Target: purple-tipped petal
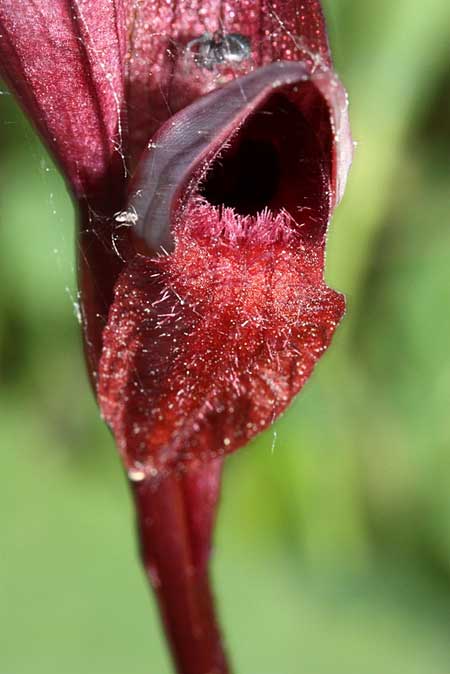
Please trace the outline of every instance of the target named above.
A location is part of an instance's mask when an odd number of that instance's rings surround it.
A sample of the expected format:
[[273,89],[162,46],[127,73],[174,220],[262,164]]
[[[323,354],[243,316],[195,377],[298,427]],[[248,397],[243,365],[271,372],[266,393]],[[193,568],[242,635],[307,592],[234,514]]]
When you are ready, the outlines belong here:
[[122,3],[118,0],[38,0],[18,2],[14,0],[0,0],[0,72],[17,95],[22,105],[56,157],[70,182],[76,196],[104,197],[123,179],[124,105],[124,76],[125,30]]

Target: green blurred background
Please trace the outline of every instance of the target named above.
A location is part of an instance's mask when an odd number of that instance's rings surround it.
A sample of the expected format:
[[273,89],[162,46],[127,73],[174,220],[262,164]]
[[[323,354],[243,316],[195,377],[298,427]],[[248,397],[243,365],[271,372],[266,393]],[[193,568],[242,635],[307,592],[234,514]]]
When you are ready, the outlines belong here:
[[[450,674],[450,264],[450,136],[450,6],[447,0],[381,0],[374,2],[331,0],[325,3],[337,67],[348,88],[357,150],[346,196],[333,221],[328,247],[328,282],[348,295],[348,314],[329,351],[300,397],[274,429],[228,460],[216,540],[214,576],[226,636],[237,674]],[[154,606],[137,561],[130,500],[113,443],[99,419],[85,376],[75,311],[73,210],[58,172],[4,88],[0,100],[0,447],[1,546],[0,551],[0,674],[168,674],[171,670]]]

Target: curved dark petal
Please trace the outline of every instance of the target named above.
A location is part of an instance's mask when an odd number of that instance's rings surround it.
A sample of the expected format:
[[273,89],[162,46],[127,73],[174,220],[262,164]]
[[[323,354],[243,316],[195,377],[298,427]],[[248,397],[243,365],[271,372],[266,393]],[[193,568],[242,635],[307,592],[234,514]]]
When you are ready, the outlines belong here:
[[[331,211],[339,196],[338,185],[345,175],[349,157],[340,147],[352,147],[347,132],[345,93],[332,71],[313,73],[307,64],[279,63],[264,67],[201,99],[168,121],[150,145],[131,189],[130,207],[138,219],[135,236],[146,245],[120,276],[105,335],[97,390],[102,413],[113,430],[127,467],[134,474],[159,476],[194,459],[204,461],[236,449],[272,423],[307,381],[318,358],[323,354],[344,311],[344,298],[323,283],[323,255],[326,229]],[[262,181],[275,153],[273,183],[264,183],[263,201],[248,202],[248,189],[255,172]],[[245,162],[248,142],[253,142],[243,188],[234,184],[237,168]],[[170,247],[171,254],[154,255],[159,245]],[[262,165],[258,152],[272,148]],[[257,182],[256,197],[262,196]],[[222,187],[231,183],[231,192]]]
[[203,175],[223,148],[264,101],[278,90],[295,83],[302,83],[308,79],[309,71],[305,64],[297,62],[278,62],[259,69],[246,76],[231,82],[226,86],[202,97],[173,117],[155,136],[146,155],[141,160],[130,188],[129,207],[138,217],[134,231],[136,236],[142,238],[153,253],[160,252],[161,246],[167,251],[173,250],[173,232],[171,227],[179,209],[186,203]]
[[14,0],[0,0],[0,72],[18,96],[24,108],[59,162],[71,184],[76,196],[97,196],[100,191],[104,194],[123,178],[122,152],[124,127],[122,117],[124,105],[124,75],[125,29],[122,2],[118,0],[63,0],[36,0],[18,3]]
[[[162,245],[166,252],[173,249],[173,232],[171,228],[179,210],[223,149],[240,130],[248,118],[257,113],[275,117],[277,108],[263,111],[265,101],[292,85],[288,94],[302,114],[305,122],[310,125],[319,141],[311,150],[315,157],[304,156],[308,161],[307,170],[310,174],[313,159],[324,164],[329,160],[331,165],[322,167],[329,174],[329,183],[323,187],[331,193],[320,195],[324,202],[330,197],[330,208],[338,202],[343,192],[352,156],[352,143],[349,129],[345,91],[336,76],[330,70],[313,75],[307,64],[300,62],[276,62],[231,82],[226,86],[202,97],[173,117],[155,136],[139,164],[130,187],[129,209],[137,219],[134,231],[136,236],[143,239],[149,250],[159,252]],[[293,169],[292,175],[283,177],[285,182],[294,180],[298,177]],[[299,185],[289,185],[297,193],[295,199],[300,202]],[[288,125],[288,112],[284,109],[281,121]],[[292,136],[287,142],[293,143],[298,129],[291,128]],[[277,133],[273,126],[281,120],[275,120],[266,133]],[[304,148],[298,147],[297,161]],[[325,222],[328,221],[329,209],[325,214]],[[286,207],[286,202],[275,205]],[[299,125],[300,120],[296,118],[294,124]],[[280,155],[280,164],[286,158]],[[281,107],[278,99],[275,106]]]
[[[144,0],[138,3],[128,0],[126,4],[129,41],[130,46],[127,73],[127,94],[131,134],[130,143],[132,157],[136,159],[144,148],[148,139],[165,120],[200,96],[255,68],[279,60],[301,60],[314,69],[326,69],[331,67],[331,59],[322,11],[319,0],[252,0],[178,0],[172,3],[161,0]],[[241,34],[250,41],[250,57],[230,66],[226,63],[210,69],[198,67],[193,60],[189,45],[201,36],[216,31],[226,34]]]

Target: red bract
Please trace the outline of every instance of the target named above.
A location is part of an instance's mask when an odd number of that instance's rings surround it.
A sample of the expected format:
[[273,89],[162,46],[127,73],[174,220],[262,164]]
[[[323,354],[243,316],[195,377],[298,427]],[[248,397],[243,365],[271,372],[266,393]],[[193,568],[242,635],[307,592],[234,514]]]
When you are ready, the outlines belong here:
[[144,562],[158,595],[177,666],[182,674],[208,674],[227,671],[208,586],[207,561],[220,480],[221,456],[240,447],[275,420],[301,388],[328,345],[344,311],[344,299],[323,282],[325,238],[330,217],[343,192],[352,152],[345,92],[333,70],[319,1],[185,0],[169,3],[162,0],[28,0],[18,9],[14,0],[0,0],[0,55],[2,71],[62,167],[80,211],[79,277],[86,355],[102,413],[112,429],[134,488]]

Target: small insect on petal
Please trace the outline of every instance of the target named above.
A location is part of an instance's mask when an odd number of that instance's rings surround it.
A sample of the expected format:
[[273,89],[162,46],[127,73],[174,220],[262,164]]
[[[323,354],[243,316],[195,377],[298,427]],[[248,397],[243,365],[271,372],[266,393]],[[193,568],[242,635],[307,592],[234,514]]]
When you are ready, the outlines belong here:
[[239,64],[251,57],[251,46],[249,38],[239,33],[230,33],[228,34],[217,31],[214,33],[206,33],[201,36],[190,41],[186,48],[187,55],[192,57],[197,66],[212,71],[215,67],[226,64],[228,65]]

